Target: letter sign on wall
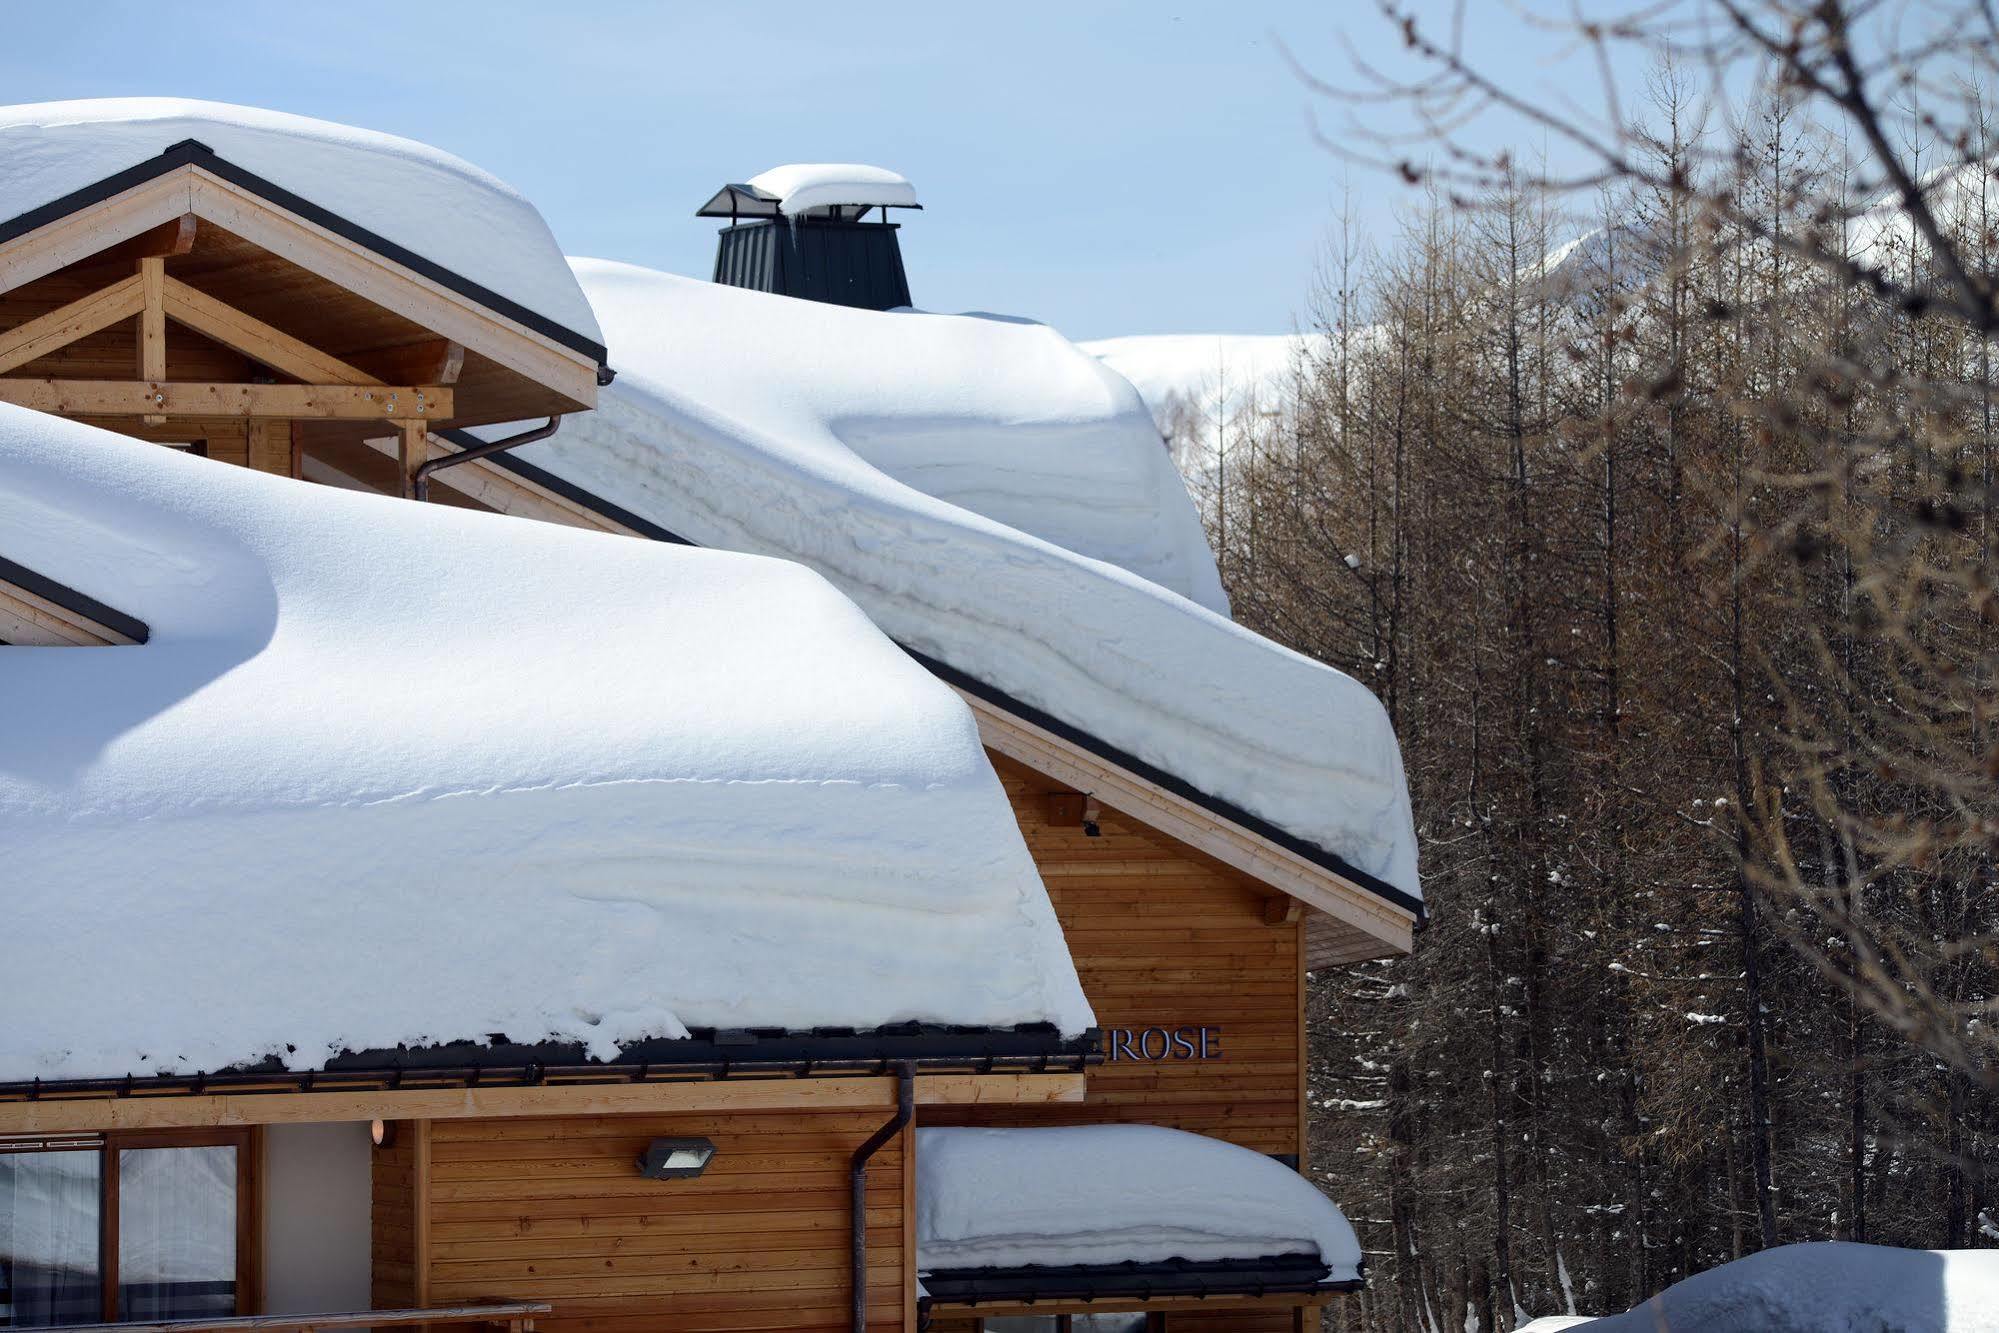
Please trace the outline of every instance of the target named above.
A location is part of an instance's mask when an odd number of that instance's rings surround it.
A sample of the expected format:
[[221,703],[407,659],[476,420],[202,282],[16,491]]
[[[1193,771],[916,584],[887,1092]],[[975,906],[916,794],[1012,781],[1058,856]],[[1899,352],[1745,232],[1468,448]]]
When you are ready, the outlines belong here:
[[1208,1026],[1188,1027],[1111,1028],[1106,1033],[1107,1063],[1183,1060],[1203,1061],[1221,1058],[1221,1028]]

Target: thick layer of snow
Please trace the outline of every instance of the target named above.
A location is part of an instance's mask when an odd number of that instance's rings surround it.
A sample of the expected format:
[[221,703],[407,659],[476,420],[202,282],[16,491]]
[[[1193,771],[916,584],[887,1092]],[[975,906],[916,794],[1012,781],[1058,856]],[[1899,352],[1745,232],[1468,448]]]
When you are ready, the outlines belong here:
[[792,556],[827,574],[895,638],[1321,846],[1408,892],[1417,892],[1414,837],[1398,744],[1380,704],[1359,682],[1231,624],[1199,523],[1137,396],[1126,383],[1048,328],[1022,320],[849,309],[705,283],[621,264],[579,259],[575,267],[607,331],[619,376],[594,413],[574,419],[554,441],[523,451],[534,462],[704,545]]
[[812,163],[782,165],[763,172],[746,183],[776,200],[780,212],[789,215],[801,214],[815,208],[848,205],[916,206],[918,202],[913,186],[904,176],[883,168],[861,164]]
[[221,157],[596,342],[602,335],[546,224],[529,201],[497,178],[445,152],[399,137],[283,113],[205,101],[163,98],[123,98],[0,106],[0,220],[11,218],[143,162],[183,139],[197,139]]
[[147,622],[153,637],[140,648],[0,648],[1,971],[10,999],[0,1033],[0,1079],[60,1078],[216,1068],[273,1054],[306,1069],[341,1051],[470,1038],[573,1039],[606,1056],[620,1043],[703,1027],[1052,1022],[1075,1034],[1091,1021],[1050,905],[966,709],[818,576],[796,565],[299,485],[15,408],[0,407],[0,554]]
[[918,1129],[917,1236],[920,1270],[1249,1258],[1316,1252],[1331,1270],[1329,1282],[1355,1280],[1362,1255],[1354,1232],[1339,1208],[1302,1176],[1270,1157],[1220,1140],[1158,1126],[1110,1125],[1027,1129],[934,1128]]
[[1999,1250],[1923,1251],[1838,1242],[1780,1246],[1690,1277],[1626,1313],[1577,1325],[1594,1333],[1798,1333],[1999,1333]]

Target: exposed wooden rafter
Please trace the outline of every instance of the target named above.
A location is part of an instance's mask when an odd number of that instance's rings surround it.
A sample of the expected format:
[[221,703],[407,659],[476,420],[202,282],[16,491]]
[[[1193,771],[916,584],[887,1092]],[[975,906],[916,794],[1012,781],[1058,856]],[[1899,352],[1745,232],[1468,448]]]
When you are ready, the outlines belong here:
[[456,383],[463,369],[465,354],[463,345],[447,339],[434,339],[420,342],[351,353],[346,358],[350,363],[381,381],[401,383],[451,385]]
[[[165,316],[277,371],[309,383],[344,385],[374,385],[383,382],[369,373],[300,340],[177,279],[165,277],[163,295]],[[143,261],[152,265],[162,261]]]
[[453,409],[453,389],[439,386],[290,385],[43,379],[0,379],[0,401],[49,413],[68,416],[193,416],[200,417],[371,420],[431,419],[449,417]]
[[185,255],[192,252],[198,232],[197,217],[191,213],[183,213],[178,217],[148,229],[124,241],[118,242],[84,261],[87,267],[113,267],[126,269],[146,258],[164,258]]
[[[237,185],[191,164],[153,179],[52,222],[0,247],[0,294],[74,264],[89,263],[140,237],[155,238],[192,215],[406,318],[437,335],[556,392],[583,410],[595,406],[597,367],[594,359],[490,310],[436,282],[319,225],[286,212]],[[141,250],[158,250],[160,240],[141,242]]]
[[136,274],[0,334],[0,374],[30,362],[115,323],[139,314],[146,306],[142,278]]

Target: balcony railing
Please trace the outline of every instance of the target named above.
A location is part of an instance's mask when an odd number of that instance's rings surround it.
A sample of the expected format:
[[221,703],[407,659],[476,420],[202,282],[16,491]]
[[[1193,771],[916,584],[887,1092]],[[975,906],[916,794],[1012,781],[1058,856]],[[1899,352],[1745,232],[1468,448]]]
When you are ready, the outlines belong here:
[[237,1333],[248,1329],[263,1333],[313,1333],[322,1329],[387,1327],[401,1325],[451,1325],[506,1329],[511,1333],[533,1333],[535,1317],[548,1314],[552,1308],[548,1303],[518,1302],[431,1308],[286,1315],[240,1316],[54,1326],[40,1333]]

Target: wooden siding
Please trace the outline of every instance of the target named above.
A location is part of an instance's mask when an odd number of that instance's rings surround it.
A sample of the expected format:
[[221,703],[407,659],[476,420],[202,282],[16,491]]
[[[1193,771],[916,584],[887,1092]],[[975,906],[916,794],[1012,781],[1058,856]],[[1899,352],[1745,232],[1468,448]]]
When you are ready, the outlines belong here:
[[373,1149],[371,1176],[371,1304],[376,1309],[414,1308],[417,1304],[415,1292],[416,1142],[421,1122],[403,1122],[396,1125],[396,1136],[390,1145]]
[[1297,920],[1268,925],[1265,906],[1288,901],[1252,879],[1105,806],[1098,814],[1099,836],[1089,836],[1078,821],[1053,822],[1048,797],[1061,788],[1022,765],[992,754],[1062,925],[1086,993],[1104,1029],[1218,1027],[1222,1054],[1218,1059],[1108,1063],[1089,1072],[1084,1103],[1042,1108],[941,1108],[922,1117],[924,1124],[1030,1125],[1123,1122],[1158,1124],[1206,1134],[1267,1153],[1300,1153],[1303,1145],[1302,927]]
[[[476,1120],[432,1123],[426,1299],[445,1304],[495,1299],[549,1300],[556,1308],[541,1328],[609,1333],[668,1327],[693,1333],[777,1329],[822,1333],[846,1329],[849,1319],[848,1166],[853,1150],[886,1119],[886,1112],[858,1112]],[[882,1149],[869,1169],[870,1329],[904,1329],[913,1294],[903,1260],[907,1217],[903,1146],[901,1140]],[[652,1137],[702,1135],[717,1142],[716,1158],[700,1178],[657,1182],[638,1175],[635,1160]]]

